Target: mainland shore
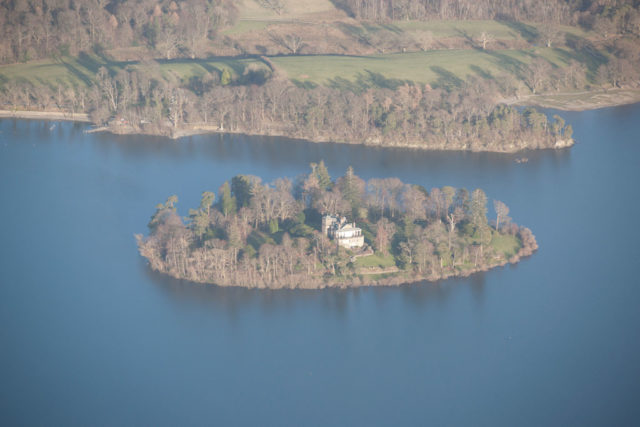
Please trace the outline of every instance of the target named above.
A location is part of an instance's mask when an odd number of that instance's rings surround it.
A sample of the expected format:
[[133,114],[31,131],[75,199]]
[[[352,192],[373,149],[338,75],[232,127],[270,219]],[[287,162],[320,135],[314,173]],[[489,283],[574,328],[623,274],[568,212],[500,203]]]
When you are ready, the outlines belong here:
[[[640,102],[640,89],[612,89],[605,90],[540,94],[502,100],[504,104],[555,109],[565,111],[584,111],[632,104]],[[178,128],[163,127],[143,128],[126,125],[116,125],[95,127],[87,132],[110,132],[115,134],[130,135],[134,134],[164,136],[173,139],[204,134],[241,134],[257,136],[268,136],[296,138],[300,137],[275,129],[266,130],[261,133],[248,133],[244,131],[235,131],[208,124],[185,124]],[[0,118],[30,119],[39,120],[59,120],[92,123],[87,113],[72,113],[63,111],[9,110],[0,110]],[[358,142],[340,141],[320,136],[314,139],[300,138],[315,143],[338,143],[363,145],[377,147],[404,148],[426,150],[457,151],[473,151],[463,146],[448,146],[441,144],[424,145],[407,143],[397,145],[373,141]],[[522,151],[515,147],[486,148],[481,151],[511,154]],[[557,141],[555,148],[567,148],[574,144],[573,140]]]

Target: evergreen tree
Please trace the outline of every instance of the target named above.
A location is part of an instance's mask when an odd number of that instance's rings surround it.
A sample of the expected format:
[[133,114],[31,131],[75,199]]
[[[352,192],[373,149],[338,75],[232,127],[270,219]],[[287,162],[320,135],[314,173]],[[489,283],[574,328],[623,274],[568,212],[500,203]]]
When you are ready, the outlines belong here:
[[236,209],[236,202],[235,198],[231,194],[231,190],[228,181],[226,181],[221,187],[219,191],[220,197],[220,209],[225,217],[235,213]]
[[350,203],[352,211],[354,212],[362,206],[362,192],[364,189],[364,184],[360,178],[354,174],[353,168],[349,166],[344,176],[339,180],[339,185],[343,198]]
[[249,206],[252,196],[252,185],[248,177],[244,175],[238,175],[232,178],[231,186],[231,190],[233,195],[236,199],[238,208]]
[[319,187],[323,190],[330,189],[332,182],[328,170],[325,165],[323,159],[317,164],[311,163],[312,172],[316,177],[319,183]]
[[477,230],[482,229],[488,226],[487,211],[487,198],[483,190],[477,189],[473,191],[471,198],[470,211],[471,222],[476,229]]
[[210,213],[210,208],[213,204],[215,200],[215,193],[206,191],[202,193],[201,199],[200,210],[204,212],[206,212],[207,216],[208,217]]
[[224,69],[221,75],[220,81],[221,85],[226,86],[230,84],[232,80],[232,77],[230,72],[228,68],[224,68]]

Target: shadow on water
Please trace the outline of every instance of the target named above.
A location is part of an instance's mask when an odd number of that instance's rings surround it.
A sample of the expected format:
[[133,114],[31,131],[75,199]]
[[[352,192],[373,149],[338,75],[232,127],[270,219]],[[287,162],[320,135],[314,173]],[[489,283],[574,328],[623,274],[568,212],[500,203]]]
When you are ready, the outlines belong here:
[[263,312],[268,313],[280,312],[284,310],[295,310],[303,301],[319,301],[324,309],[343,316],[347,311],[349,298],[362,291],[358,289],[335,289],[301,290],[284,289],[278,290],[256,289],[249,289],[241,287],[221,287],[216,285],[196,283],[184,280],[180,280],[151,270],[142,259],[140,259],[146,277],[158,287],[161,291],[175,302],[190,305],[199,305],[217,311],[223,311],[232,318],[247,306],[258,306]]
[[139,264],[146,278],[175,303],[191,306],[195,305],[209,309],[224,312],[232,318],[245,308],[258,306],[265,314],[297,309],[305,301],[318,304],[325,310],[344,317],[348,312],[349,304],[351,300],[367,296],[382,304],[389,298],[401,295],[404,302],[417,309],[423,309],[431,304],[444,305],[448,298],[461,289],[470,288],[474,299],[478,303],[482,303],[487,273],[481,272],[465,278],[452,278],[435,282],[425,281],[397,286],[381,286],[346,288],[331,288],[311,290],[299,289],[282,289],[278,290],[258,289],[249,289],[241,287],[223,287],[211,284],[205,284],[177,279],[152,270],[141,257]]

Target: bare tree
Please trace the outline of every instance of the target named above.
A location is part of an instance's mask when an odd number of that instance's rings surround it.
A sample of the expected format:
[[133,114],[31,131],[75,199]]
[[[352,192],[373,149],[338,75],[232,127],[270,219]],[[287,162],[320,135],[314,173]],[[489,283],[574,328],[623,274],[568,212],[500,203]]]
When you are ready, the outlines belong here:
[[376,249],[384,255],[388,254],[388,248],[391,241],[395,232],[395,225],[383,217],[376,224],[376,236],[375,241]]
[[535,58],[529,66],[524,73],[524,80],[527,85],[534,94],[540,89],[548,78],[551,70],[550,64],[545,60],[541,58]]
[[493,35],[485,31],[482,31],[477,40],[481,43],[483,51],[484,50],[486,50],[488,44],[493,42],[495,39]]
[[555,43],[559,38],[560,32],[557,26],[551,23],[546,23],[539,27],[539,38],[544,44],[547,48],[551,48],[553,43]]
[[452,239],[455,233],[455,228],[458,222],[464,219],[465,215],[464,210],[458,205],[454,210],[447,215],[448,227],[449,228],[448,233],[448,246],[449,250],[451,249]]
[[282,14],[285,8],[284,3],[282,0],[258,0],[258,3],[263,7],[272,10],[278,14],[278,16]]
[[301,36],[297,34],[286,34],[282,35],[272,31],[269,34],[270,39],[275,43],[288,50],[291,54],[296,55],[305,45],[305,44]]

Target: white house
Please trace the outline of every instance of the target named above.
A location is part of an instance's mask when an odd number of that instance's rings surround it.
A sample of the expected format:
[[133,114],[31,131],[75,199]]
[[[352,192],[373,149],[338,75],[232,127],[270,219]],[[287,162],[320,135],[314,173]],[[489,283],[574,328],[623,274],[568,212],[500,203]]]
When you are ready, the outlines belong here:
[[325,215],[322,219],[322,230],[325,235],[337,241],[338,245],[348,249],[364,247],[364,237],[360,228],[354,223],[347,223],[346,218],[345,217],[339,218],[337,216]]

